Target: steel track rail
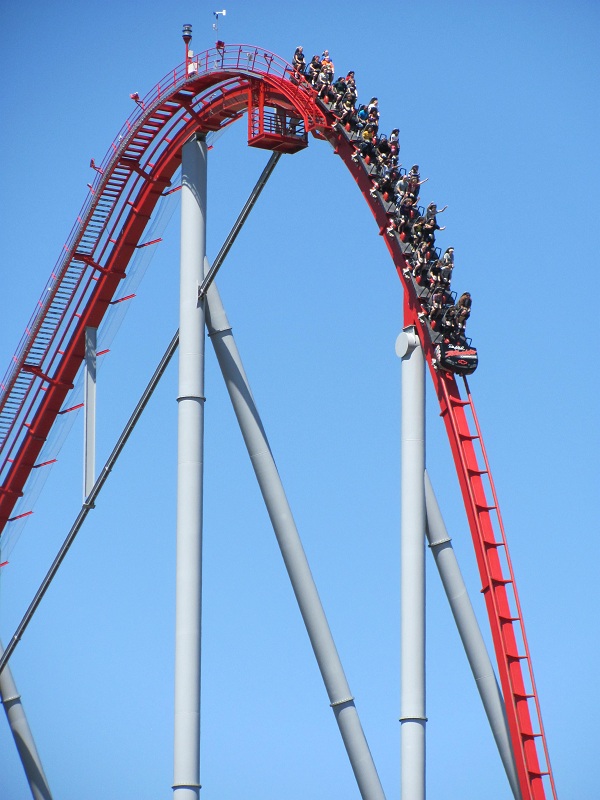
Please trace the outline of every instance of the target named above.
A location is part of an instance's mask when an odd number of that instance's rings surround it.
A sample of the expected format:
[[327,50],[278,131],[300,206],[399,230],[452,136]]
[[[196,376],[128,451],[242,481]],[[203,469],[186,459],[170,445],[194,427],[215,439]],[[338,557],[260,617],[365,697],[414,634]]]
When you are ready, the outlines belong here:
[[[85,326],[98,326],[110,305],[153,210],[179,164],[181,146],[196,131],[216,131],[241,117],[256,81],[266,82],[277,97],[276,107],[296,113],[315,137],[327,139],[347,166],[371,210],[382,236],[388,225],[387,207],[381,196],[371,197],[372,182],[365,164],[352,162],[353,144],[330,110],[305,83],[294,80],[291,66],[273,54],[253,46],[239,45],[207,51],[196,58],[196,72],[189,76],[181,64],[138,103],[96,171],[90,194],[51,277],[48,295],[43,294],[0,389],[0,533],[6,524],[83,360],[83,333]],[[454,375],[435,370],[432,331],[419,315],[418,288],[406,268],[406,245],[395,237],[383,236],[404,290],[405,324],[415,326],[426,356],[448,436],[469,523],[488,614],[521,789],[524,800],[545,800],[545,778],[549,778],[551,797],[556,797],[522,617],[505,536],[495,534],[500,512],[493,487],[491,504],[487,499],[484,478],[493,486],[486,456],[481,467],[474,443],[485,453],[478,423],[469,423],[465,410],[474,411],[470,396],[462,398]],[[544,763],[541,767],[537,740],[543,741]]]
[[[454,374],[437,370],[434,363],[434,341],[427,321],[419,315],[418,287],[407,271],[406,246],[396,234],[391,238],[385,235],[388,224],[387,204],[380,195],[371,196],[372,183],[368,169],[360,158],[357,164],[351,158],[355,148],[339,123],[326,131],[326,136],[351,173],[371,210],[395,265],[398,276],[404,288],[404,324],[415,326],[424,350],[445,425],[465,506],[482,585],[505,703],[510,734],[522,796],[532,800],[546,800],[545,777],[549,781],[550,796],[556,800],[556,793],[533,675],[533,670],[505,534],[499,539],[494,532],[493,515],[499,516],[499,509],[478,423],[474,431],[476,417],[470,399],[462,399]],[[487,475],[494,498],[491,504],[487,500],[483,477]],[[474,446],[474,441],[479,441],[485,464],[481,467]],[[465,410],[468,405],[472,409],[473,425],[469,425]],[[540,766],[540,755],[536,743],[541,739],[544,767]],[[502,547],[508,568],[504,568],[498,552]],[[512,588],[512,598],[508,595],[507,587]]]

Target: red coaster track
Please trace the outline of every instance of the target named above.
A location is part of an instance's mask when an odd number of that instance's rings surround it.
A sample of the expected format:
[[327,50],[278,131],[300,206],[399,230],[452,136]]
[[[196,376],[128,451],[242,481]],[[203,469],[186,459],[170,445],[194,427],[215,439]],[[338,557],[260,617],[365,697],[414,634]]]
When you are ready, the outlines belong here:
[[[381,235],[389,225],[385,204],[380,197],[370,196],[372,184],[365,166],[350,159],[355,149],[341,125],[311,87],[295,78],[291,66],[274,54],[255,46],[233,45],[209,50],[169,73],[143,100],[136,97],[136,110],[126,122],[98,167],[88,196],[0,387],[0,534],[4,529],[32,471],[68,394],[84,358],[84,329],[99,326],[113,299],[155,207],[179,165],[181,148],[194,132],[218,131],[247,113],[250,145],[291,153],[307,145],[307,133],[328,140],[352,174],[374,216]],[[429,326],[417,316],[421,309],[412,277],[404,275],[406,247],[397,236],[384,237],[404,290],[405,324],[416,327],[424,350],[450,442],[472,536],[488,614],[522,797],[531,800],[556,796],[522,617],[498,504],[476,414],[466,379],[462,396],[455,375],[436,370],[432,362],[434,350]]]

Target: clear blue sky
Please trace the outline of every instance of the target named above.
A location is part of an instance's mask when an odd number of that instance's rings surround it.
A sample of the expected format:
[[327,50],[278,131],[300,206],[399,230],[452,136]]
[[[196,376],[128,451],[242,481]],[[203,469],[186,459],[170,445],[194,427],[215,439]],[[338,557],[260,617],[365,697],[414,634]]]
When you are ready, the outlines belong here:
[[[369,4],[247,3],[227,1],[218,34],[224,41],[257,43],[289,59],[298,43],[310,54],[329,48],[338,72],[355,69],[360,99],[379,96],[383,130],[400,127],[402,163],[419,163],[427,182],[422,197],[449,205],[439,243],[456,247],[455,287],[474,295],[469,331],[480,353],[480,367],[470,382],[492,465],[517,579],[559,796],[566,799],[595,800],[600,792],[597,762],[599,588],[595,556],[600,486],[595,284],[598,232],[598,96],[600,8],[593,0]],[[399,363],[393,345],[402,325],[400,285],[372,218],[352,180],[327,144],[312,139],[308,150],[281,162],[218,279],[223,297],[388,799],[399,795]],[[60,800],[168,799],[172,778],[176,371],[173,363],[11,663],[51,786]],[[206,499],[202,756],[202,797],[255,800],[358,797],[356,788],[212,352],[207,365]],[[131,92],[145,93],[182,59],[181,25],[193,23],[195,52],[214,44],[212,5],[178,2],[76,4],[59,2],[4,3],[0,12],[1,119],[0,124],[0,370],[4,372],[86,195],[90,157],[99,161],[132,108]],[[433,562],[428,564],[428,797],[500,800],[510,795]],[[177,326],[178,218],[176,211],[99,374],[99,465],[105,458]],[[0,578],[0,635],[8,641],[79,509],[81,490],[81,425],[79,418],[22,534],[5,540]],[[227,130],[210,153],[209,256],[213,258],[267,157],[246,146],[244,122]],[[454,545],[482,624],[487,629],[469,535],[444,432],[430,393],[427,462]],[[0,719],[0,797],[8,800],[30,796],[7,725]]]

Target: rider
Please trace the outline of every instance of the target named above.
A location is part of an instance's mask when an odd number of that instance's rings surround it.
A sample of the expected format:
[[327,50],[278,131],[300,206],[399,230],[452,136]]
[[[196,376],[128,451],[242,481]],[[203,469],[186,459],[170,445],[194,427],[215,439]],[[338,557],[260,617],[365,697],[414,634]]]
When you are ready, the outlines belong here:
[[303,46],[298,46],[294,53],[292,64],[296,72],[300,74],[304,75],[306,67],[305,57],[303,51]]
[[321,61],[319,55],[314,55],[306,71],[306,75],[311,84],[315,86],[318,76],[321,70]]
[[448,247],[442,256],[442,260],[446,266],[454,267],[454,247]]
[[469,292],[464,292],[456,303],[457,313],[457,322],[460,335],[463,333],[468,319],[470,317],[472,300]]
[[436,222],[436,216],[438,213],[442,213],[448,208],[447,204],[443,209],[438,209],[436,203],[432,202],[428,206],[426,210],[426,219],[428,220],[432,219]]
[[321,62],[321,67],[322,71],[326,74],[328,83],[330,83],[333,81],[334,73],[334,66],[332,61],[329,55],[324,55]]
[[428,181],[428,178],[420,180],[419,166],[415,164],[411,168],[407,176],[408,180],[408,186],[407,191],[416,199],[418,199],[421,185]]

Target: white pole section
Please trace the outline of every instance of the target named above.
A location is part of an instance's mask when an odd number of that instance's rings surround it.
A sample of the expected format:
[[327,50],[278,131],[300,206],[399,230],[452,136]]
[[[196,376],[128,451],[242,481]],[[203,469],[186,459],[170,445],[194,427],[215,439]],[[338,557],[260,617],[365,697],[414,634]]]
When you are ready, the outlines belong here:
[[96,422],[96,372],[97,328],[85,327],[85,356],[84,389],[84,464],[83,497],[84,503],[95,484],[95,444]]
[[242,364],[240,356],[215,283],[207,291],[207,322],[209,333],[259,485],[307,631],[352,768],[363,800],[385,800],[385,796],[363,731],[355,704],[337,651],[281,480]]
[[468,594],[428,473],[425,471],[425,487],[427,518],[427,535],[430,547],[444,587],[475,681],[515,799],[522,800],[505,713],[505,706],[492,664]]
[[207,149],[203,136],[195,136],[182,147],[179,369],[178,420],[177,558],[176,577],[174,768],[174,800],[198,800],[200,788],[200,689],[203,463],[204,415],[204,329],[205,323],[204,300],[198,300],[198,289],[203,279],[206,247]]
[[[34,800],[53,800],[27,719],[9,666],[7,664],[0,675],[0,696],[25,772],[28,783]],[[4,651],[0,642],[0,656]]]
[[401,663],[401,800],[424,800],[425,794],[425,548],[426,516],[424,487],[425,453],[425,362],[421,346],[413,326],[404,329],[396,341],[396,353],[402,359],[401,428]]

